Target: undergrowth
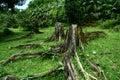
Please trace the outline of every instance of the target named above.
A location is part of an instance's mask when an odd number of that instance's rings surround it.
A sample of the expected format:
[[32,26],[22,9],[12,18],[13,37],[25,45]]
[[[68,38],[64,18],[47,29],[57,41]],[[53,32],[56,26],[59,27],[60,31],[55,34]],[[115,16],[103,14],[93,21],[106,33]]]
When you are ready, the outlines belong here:
[[[104,70],[106,77],[107,75],[108,80],[119,80],[120,78],[120,65],[119,61],[120,51],[120,37],[119,32],[113,32],[109,30],[98,28],[100,27],[94,27],[96,28],[89,27],[91,28],[84,28],[84,32],[90,31],[94,31],[101,30],[106,32],[104,33],[108,34],[104,37],[101,37],[94,40],[89,41],[88,44],[84,44],[85,49],[84,53],[82,53],[78,50],[79,57],[83,64],[83,67],[90,73],[92,73],[92,71],[88,65],[84,60],[84,55],[89,57],[93,62],[100,65],[100,67]],[[0,61],[3,60],[4,60],[11,56],[11,55],[22,51],[23,52],[33,52],[44,51],[44,52],[50,49],[50,46],[58,44],[58,42],[57,41],[49,42],[45,42],[46,37],[50,37],[54,30],[53,26],[48,28],[44,28],[39,30],[43,32],[42,34],[35,34],[27,38],[16,41],[9,41],[7,40],[13,39],[17,37],[21,36],[28,33],[28,32],[19,31],[18,29],[9,29],[11,30],[15,33],[10,36],[5,36],[1,39],[0,46]],[[29,75],[43,73],[48,71],[54,68],[58,65],[61,60],[61,58],[60,57],[54,58],[38,56],[39,57],[28,58],[24,57],[19,59],[4,66],[0,66],[0,75],[4,75],[5,73],[15,75],[19,77],[25,77]],[[14,48],[10,50],[9,47],[16,46],[21,44],[25,44],[28,43],[35,43],[42,44],[42,46],[35,48],[28,48],[22,49]],[[58,73],[52,76],[44,77],[45,78],[35,79],[36,80],[64,80],[64,73],[62,72],[60,73]],[[31,80],[29,79],[25,78],[27,79],[25,80]],[[82,77],[81,80],[84,80]]]

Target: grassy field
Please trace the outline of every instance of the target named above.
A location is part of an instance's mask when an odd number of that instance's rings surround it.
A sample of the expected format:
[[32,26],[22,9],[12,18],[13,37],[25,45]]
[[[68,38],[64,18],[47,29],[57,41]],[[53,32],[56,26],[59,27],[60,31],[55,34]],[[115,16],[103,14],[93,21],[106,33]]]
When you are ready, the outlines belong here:
[[[84,28],[84,32],[91,31],[105,31],[105,32],[107,35],[103,37],[98,38],[94,40],[91,40],[88,44],[84,44],[85,50],[82,54],[78,49],[78,53],[82,63],[84,67],[87,71],[91,73],[91,71],[89,67],[82,57],[83,55],[88,56],[91,60],[97,64],[101,65],[99,66],[104,70],[106,77],[107,75],[108,80],[120,80],[120,61],[119,63],[120,57],[120,34],[119,32],[115,32],[108,30],[102,29],[98,27],[87,27],[89,28]],[[42,34],[35,34],[24,39],[23,39],[16,41],[9,41],[7,40],[13,39],[19,36],[21,36],[28,33],[29,32],[20,31],[17,29],[10,29],[15,33],[12,35],[2,37],[2,39],[0,43],[0,61],[4,60],[11,56],[13,54],[21,52],[21,51],[26,52],[31,52],[46,51],[50,49],[50,46],[55,45],[59,42],[56,41],[52,42],[44,42],[44,41],[47,37],[51,36],[54,30],[54,27],[51,27],[47,28],[43,28],[39,30],[43,32]],[[4,71],[5,72],[9,74],[15,75],[19,77],[25,77],[29,75],[43,73],[48,71],[57,66],[61,60],[61,59],[57,57],[58,58],[45,58],[41,56],[37,56],[39,57],[26,58],[24,57],[19,59],[4,66],[0,66],[0,75],[2,75]],[[28,43],[38,43],[43,45],[37,48],[32,48],[16,49],[18,48],[9,49],[9,47],[18,46],[16,45],[25,44]],[[37,80],[64,80],[64,74],[62,73],[58,73],[57,75],[51,76],[39,79]],[[82,79],[80,80],[85,80],[83,79]]]

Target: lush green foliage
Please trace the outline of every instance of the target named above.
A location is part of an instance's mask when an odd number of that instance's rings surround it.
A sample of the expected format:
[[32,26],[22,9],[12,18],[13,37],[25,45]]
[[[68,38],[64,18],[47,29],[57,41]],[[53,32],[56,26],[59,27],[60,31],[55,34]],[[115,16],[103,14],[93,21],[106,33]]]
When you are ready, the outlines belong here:
[[17,18],[16,20],[16,15],[8,14],[0,14],[0,24],[1,28],[8,28],[12,27],[13,28],[17,28],[18,27]]
[[76,0],[78,1],[74,0],[66,0],[65,9],[66,7],[66,12],[68,16],[68,18],[73,18],[70,20],[74,20],[71,22],[78,20],[77,22],[79,23],[80,22],[92,22],[93,20],[100,19],[104,19],[102,20],[113,18],[118,18],[116,17],[120,16],[119,12],[120,10],[120,0],[104,0],[106,1],[100,0],[88,0],[90,1],[86,0]]
[[[46,0],[46,2],[42,2],[38,0],[35,0],[35,2],[31,2],[30,7],[29,5],[29,9],[31,12],[31,17],[33,21],[38,21],[39,25],[39,26],[44,27],[46,27],[54,24],[56,22],[54,21],[58,21],[65,22],[66,21],[65,17],[64,6],[64,1],[62,0],[54,1],[50,1],[49,4]],[[35,4],[37,2],[42,4],[37,5],[39,4],[35,5],[37,4]],[[34,6],[31,6],[32,5]]]
[[3,10],[4,12],[4,9],[9,10],[10,8],[13,13],[14,11],[14,9],[15,5],[19,4],[17,5],[23,5],[25,0],[10,0],[12,1],[6,0],[0,0],[0,14]]
[[107,20],[103,22],[100,26],[103,28],[107,29],[115,27],[116,25],[120,25],[119,19],[109,19],[111,20]]
[[[85,49],[84,53],[81,53],[78,48],[78,51],[79,57],[83,65],[83,66],[87,71],[88,72],[92,74],[92,71],[85,60],[84,55],[89,57],[91,60],[97,64],[99,64],[102,69],[104,70],[105,74],[107,77],[107,79],[116,80],[120,77],[119,73],[120,67],[119,59],[120,51],[120,44],[119,46],[120,37],[119,32],[113,32],[99,28],[94,28],[88,27],[90,28],[84,28],[84,32],[89,31],[94,31],[101,30],[106,32],[108,34],[104,37],[101,37],[97,39],[91,41],[84,45]],[[55,45],[59,42],[55,41],[51,42],[44,42],[44,40],[52,34],[54,30],[54,27],[50,27],[48,28],[44,28],[40,29],[45,33],[41,34],[36,34],[30,37],[17,41],[8,41],[10,42],[6,41],[9,40],[28,33],[29,32],[19,31],[19,29],[11,29],[15,34],[7,36],[7,38],[3,38],[1,42],[0,43],[0,50],[1,52],[0,61],[3,60],[7,59],[9,57],[13,54],[23,51],[24,52],[32,52],[45,51],[49,50],[50,46]],[[57,66],[61,60],[60,57],[61,56],[55,57],[49,57],[39,56],[37,57],[33,57],[29,58],[25,57],[21,57],[21,58],[4,66],[1,66],[0,71],[1,69],[0,73],[3,77],[4,73],[6,73],[19,76],[20,78],[21,76],[25,77],[29,75],[43,73],[48,71]],[[16,46],[21,44],[25,44],[28,43],[39,43],[43,45],[37,48],[29,48],[17,49],[19,48],[8,49],[8,47]],[[38,79],[38,80],[64,80],[64,74],[62,73],[57,73],[57,74],[53,76],[49,76],[44,78]],[[80,70],[77,71],[79,71],[81,75],[80,76],[82,80],[84,80]],[[112,54],[107,54],[107,53],[111,53]],[[27,78],[25,79],[27,80]]]
[[82,0],[63,0],[51,0],[53,1],[47,0],[33,0],[29,5],[28,9],[20,12],[18,10],[17,13],[13,15],[9,14],[5,15],[6,14],[0,14],[0,28],[9,27],[21,27],[26,30],[31,30],[36,27],[36,28],[43,27],[47,27],[53,25],[57,21],[61,22],[66,23],[69,21],[69,23],[77,23],[81,25],[82,23],[87,22],[92,22],[93,20],[100,19],[104,20],[109,19],[115,19],[119,17],[120,17],[119,10],[120,1],[118,0],[108,0],[104,1],[98,0],[88,0],[90,1]]

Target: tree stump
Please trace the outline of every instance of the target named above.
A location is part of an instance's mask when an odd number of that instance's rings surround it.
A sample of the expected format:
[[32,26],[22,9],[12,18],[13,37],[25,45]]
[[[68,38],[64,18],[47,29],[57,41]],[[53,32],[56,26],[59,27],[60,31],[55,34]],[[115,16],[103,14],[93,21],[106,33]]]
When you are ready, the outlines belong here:
[[72,27],[71,25],[69,29],[68,29],[66,38],[65,42],[64,46],[65,44],[64,48],[66,52],[65,53],[63,60],[63,62],[65,70],[65,80],[77,80],[78,78],[77,77],[77,73],[74,67],[74,65],[71,61],[70,59],[72,55],[73,56],[76,54],[74,54],[76,51],[76,31],[77,25],[72,25]]
[[[63,44],[58,44],[57,46],[53,46],[51,47],[51,51],[54,52],[61,53],[62,51],[62,53],[66,52],[69,48],[70,47],[72,47],[73,43],[74,43],[78,44],[74,46],[79,46],[80,50],[83,51],[84,50],[83,43],[87,43],[83,32],[81,27],[77,26],[77,24],[74,24],[73,26],[72,24],[66,32],[66,39],[65,39]],[[71,42],[74,41],[73,38],[74,39],[75,37],[75,42]],[[74,32],[75,35],[74,36],[72,35]]]
[[91,78],[95,80],[97,80],[95,77],[87,73],[84,69],[81,63],[77,53],[76,50],[77,43],[82,51],[84,50],[82,43],[84,40],[85,42],[84,38],[81,37],[85,37],[84,36],[81,29],[75,24],[73,24],[69,27],[66,38],[64,45],[64,49],[65,53],[63,58],[63,62],[65,71],[65,80],[79,80],[79,78],[76,70],[73,63],[72,62],[71,57],[74,57],[77,62],[79,67],[80,67],[81,71],[83,74],[86,80],[91,80]]
[[63,26],[60,22],[56,22],[55,25],[55,30],[53,34],[50,38],[47,39],[47,41],[52,41],[56,40],[61,41],[61,39],[65,37],[64,31],[64,27]]

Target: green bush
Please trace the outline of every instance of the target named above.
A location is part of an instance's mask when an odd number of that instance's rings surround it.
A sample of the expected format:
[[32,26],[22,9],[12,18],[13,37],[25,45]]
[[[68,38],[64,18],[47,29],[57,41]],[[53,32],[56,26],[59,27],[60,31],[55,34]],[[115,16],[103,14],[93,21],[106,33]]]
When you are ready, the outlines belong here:
[[15,16],[16,15],[8,14],[1,14],[0,17],[0,26],[2,26],[4,28],[12,28],[10,27],[14,28],[17,28],[18,26],[17,20]]
[[100,25],[100,27],[107,29],[112,28],[117,25],[118,21],[119,20],[113,19],[109,19],[111,20],[107,20]]
[[116,25],[113,29],[113,31],[118,32],[120,32],[120,25]]

